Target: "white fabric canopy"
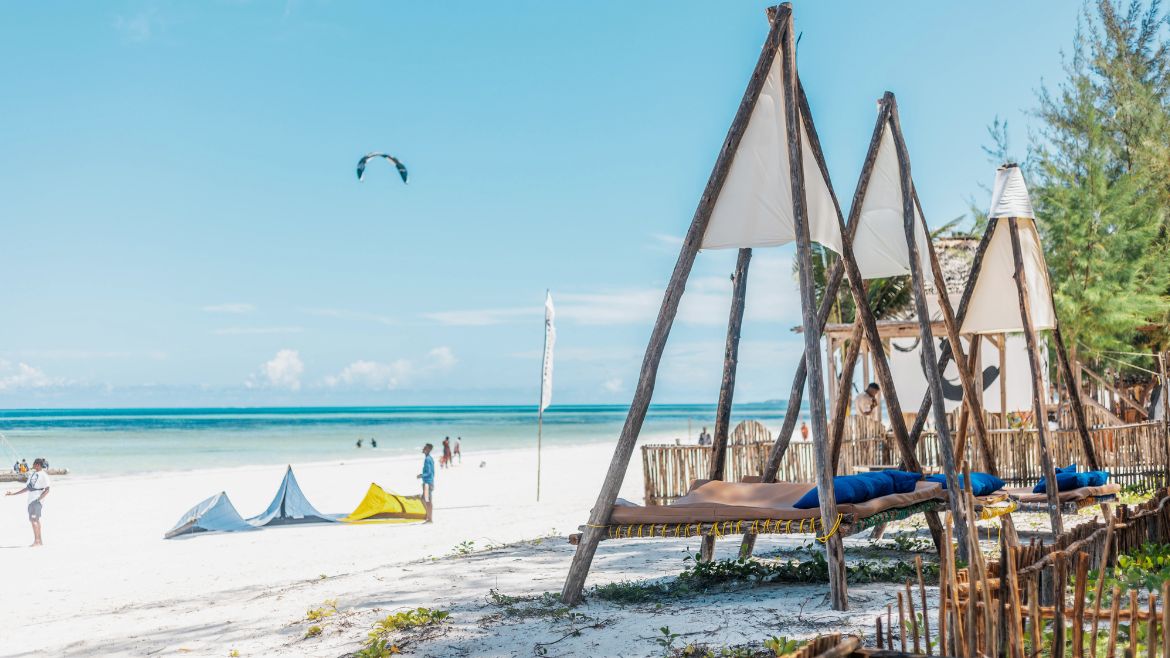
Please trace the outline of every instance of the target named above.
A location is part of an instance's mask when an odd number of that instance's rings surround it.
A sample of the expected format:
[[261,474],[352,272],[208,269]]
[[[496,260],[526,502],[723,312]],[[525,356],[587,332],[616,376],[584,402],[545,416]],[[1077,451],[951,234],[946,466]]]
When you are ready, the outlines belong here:
[[1030,199],[1022,173],[1019,167],[1014,165],[1005,165],[997,170],[997,175],[993,190],[989,218],[1014,217],[1031,218],[1035,217]]
[[[856,263],[863,279],[871,279],[910,274],[909,252],[905,235],[901,177],[894,138],[890,125],[886,121],[871,176],[863,196],[853,248]],[[924,221],[916,205],[915,210],[915,235],[923,276],[928,280],[931,272],[927,236]]]
[[1027,285],[1031,319],[1035,330],[1056,328],[1056,321],[1047,267],[1028,192],[1021,170],[1015,164],[998,168],[989,216],[999,219],[984,255],[980,272],[971,274],[977,278],[961,333],[994,333],[1024,331],[1024,325],[1020,316],[1013,254],[1008,217],[1016,217],[1020,238],[1022,262]]
[[[716,201],[701,245],[702,249],[720,249],[777,246],[795,241],[795,233],[783,90],[782,58],[778,55],[773,62],[731,164],[723,187]],[[804,182],[810,239],[840,253],[841,239],[836,211],[828,185],[817,164],[802,123],[801,128]]]

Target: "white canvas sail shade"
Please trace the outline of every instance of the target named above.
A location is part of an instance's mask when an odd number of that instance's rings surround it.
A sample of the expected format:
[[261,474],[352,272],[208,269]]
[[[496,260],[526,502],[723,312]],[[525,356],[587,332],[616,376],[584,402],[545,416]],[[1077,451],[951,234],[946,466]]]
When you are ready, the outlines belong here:
[[[1020,314],[1015,276],[1015,269],[1008,218],[999,219],[984,256],[961,330],[962,334],[981,334],[1024,331],[1024,326]],[[1033,219],[1023,218],[1017,220],[1032,323],[1035,330],[1054,329],[1056,322],[1048,274],[1039,236]]]
[[[727,177],[716,201],[701,245],[703,249],[721,249],[778,246],[795,241],[791,178],[789,165],[781,57],[776,55],[729,168]],[[810,239],[840,253],[841,239],[837,215],[828,184],[817,165],[807,133],[801,124],[802,154]]]
[[[871,279],[910,274],[909,252],[905,235],[901,177],[894,138],[890,123],[886,120],[871,175],[863,197],[853,248],[856,263],[863,278]],[[931,271],[925,222],[915,204],[915,237],[924,278]]]

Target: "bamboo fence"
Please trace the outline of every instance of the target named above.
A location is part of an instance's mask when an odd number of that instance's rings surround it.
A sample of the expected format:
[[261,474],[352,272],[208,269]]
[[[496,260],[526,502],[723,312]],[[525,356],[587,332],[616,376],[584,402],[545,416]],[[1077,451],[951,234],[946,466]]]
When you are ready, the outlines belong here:
[[1059,536],[1048,545],[1011,546],[1001,543],[999,560],[990,562],[976,549],[969,566],[957,567],[949,535],[940,569],[940,586],[932,606],[921,576],[921,557],[917,583],[909,580],[885,612],[874,620],[876,647],[905,654],[975,658],[984,656],[1102,658],[1170,658],[1170,579],[1152,590],[1111,585],[1103,577],[1117,561],[1117,557],[1147,543],[1170,543],[1170,492],[1162,488],[1151,501],[1134,507],[1119,506],[1115,519],[1084,524]]
[[[1167,470],[1170,459],[1165,426],[1159,421],[1092,428],[1089,433],[1102,468],[1110,472],[1112,481],[1120,484],[1157,486],[1167,483]],[[642,447],[645,504],[667,504],[686,493],[694,480],[709,478],[711,447],[696,445],[648,445]],[[988,437],[999,474],[1009,486],[1030,486],[1042,478],[1040,449],[1035,428],[990,430]],[[851,416],[845,428],[838,474],[847,474],[877,468],[895,468],[900,461],[894,439],[872,421]],[[755,424],[740,434],[741,440],[729,442],[723,479],[727,481],[748,481],[759,476],[772,449],[771,435],[760,432],[755,421],[744,421]],[[784,455],[777,477],[778,482],[815,482],[815,462],[812,442],[793,439]],[[1061,429],[1048,431],[1053,458],[1058,465],[1087,463],[1082,445],[1074,429]],[[942,460],[936,435],[924,432],[916,450],[924,471],[940,472]],[[989,471],[973,438],[967,441],[965,454],[960,456],[976,471]]]

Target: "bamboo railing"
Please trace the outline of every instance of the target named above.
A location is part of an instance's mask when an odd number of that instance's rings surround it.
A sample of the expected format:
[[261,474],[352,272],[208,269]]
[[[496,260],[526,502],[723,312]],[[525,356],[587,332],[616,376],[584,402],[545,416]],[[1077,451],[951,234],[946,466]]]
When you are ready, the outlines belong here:
[[[1164,425],[1158,421],[1092,428],[1090,434],[1101,468],[1110,472],[1112,481],[1124,485],[1142,484],[1155,486],[1167,483],[1167,470],[1170,459]],[[649,445],[642,446],[645,504],[667,504],[686,493],[694,480],[709,477],[711,447],[692,445]],[[1040,449],[1034,428],[990,430],[988,437],[999,474],[1009,486],[1030,486],[1042,478]],[[848,474],[873,468],[895,468],[900,461],[893,440],[872,421],[852,416],[846,424],[838,473]],[[728,444],[724,477],[725,481],[743,481],[759,475],[773,446],[769,440]],[[776,479],[786,482],[815,482],[815,461],[811,442],[797,439],[790,442]],[[1048,431],[1053,458],[1057,465],[1088,463],[1076,432],[1070,428]],[[916,450],[924,471],[935,472],[941,471],[941,458],[935,434],[924,432]],[[972,437],[961,457],[976,471],[989,471]]]

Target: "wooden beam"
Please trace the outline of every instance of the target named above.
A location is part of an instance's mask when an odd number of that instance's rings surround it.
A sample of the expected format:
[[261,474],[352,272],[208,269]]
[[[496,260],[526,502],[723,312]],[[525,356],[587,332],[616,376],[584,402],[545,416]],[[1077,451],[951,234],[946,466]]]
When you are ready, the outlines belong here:
[[[795,431],[800,412],[807,375],[807,362],[802,354],[793,378],[782,427],[761,473],[761,483],[774,483],[784,455]],[[818,332],[823,331],[833,307],[844,275],[844,266],[838,258],[831,267],[821,302],[817,312]],[[811,119],[811,112],[798,79],[798,89],[800,100],[800,113],[816,163],[826,181],[831,180],[815,126]],[[746,533],[742,541],[740,552],[741,557],[749,557],[753,551],[756,538],[756,534]],[[829,191],[838,219],[843,217],[834,189],[830,186]],[[845,229],[845,233],[851,237],[856,233],[856,222]]]
[[[809,406],[822,528],[836,528],[839,520],[835,498],[833,465],[829,457],[824,388],[821,365],[820,343],[814,280],[811,259],[811,244],[807,213],[803,167],[802,130],[797,103],[797,76],[791,10],[778,16],[777,23],[784,26],[781,37],[781,52],[783,71],[783,87],[788,160],[790,173],[803,324],[808,375]],[[829,582],[829,598],[833,610],[848,610],[846,574],[841,534],[828,530],[825,545]],[[849,267],[849,257],[846,253],[841,260]]]
[[[959,543],[961,556],[967,544],[967,516],[969,511],[958,477],[959,473],[945,408],[945,397],[942,386],[942,370],[931,367],[938,361],[930,326],[930,314],[925,294],[924,279],[916,237],[917,227],[913,180],[908,152],[901,130],[896,101],[890,93],[888,100],[891,106],[889,120],[898,160],[902,195],[904,228],[916,311],[921,327],[921,343],[923,367],[933,402],[935,423],[947,486],[947,493],[951,511],[955,519],[956,537]],[[952,349],[961,372],[966,368],[953,319],[951,316],[947,322],[949,332],[954,334]],[[968,381],[965,389],[970,391],[971,403],[975,404],[972,382]],[[940,300],[940,308],[949,309],[949,303],[945,298]],[[939,293],[945,295],[945,287]]]
[[[1080,394],[1080,387],[1069,362],[1068,355],[1061,332],[1059,319],[1056,318],[1053,333],[1057,358],[1064,376],[1072,413],[1082,448],[1089,462],[1090,470],[1100,470],[1100,463],[1093,443],[1090,436],[1086,415]],[[1145,410],[1127,395],[1123,398],[1145,415]],[[1053,300],[1054,315],[1055,313],[1055,304]]]
[[855,328],[848,344],[842,366],[841,377],[837,383],[838,387],[836,402],[833,406],[832,425],[830,430],[831,444],[831,459],[834,466],[839,464],[845,424],[849,409],[849,403],[851,396],[851,386],[857,363],[863,336],[863,327],[859,322],[855,322]]
[[[708,478],[712,480],[722,480],[724,475],[731,411],[734,392],[740,338],[744,313],[748,271],[752,254],[751,248],[741,248],[739,252],[733,280],[732,302],[729,315],[723,372],[715,421],[715,433],[712,446],[711,465]],[[703,538],[700,554],[703,560],[710,561],[713,557],[715,538],[712,534]]]
[[1063,525],[1059,502],[1055,470],[1047,439],[1047,419],[1044,412],[1043,397],[1044,393],[1043,372],[1040,364],[1038,342],[1031,317],[1026,275],[1024,269],[1017,221],[1015,217],[1009,217],[1008,222],[1014,260],[1016,285],[1021,319],[1024,329],[1032,378],[1032,384],[1034,419],[1041,451],[1041,466],[1047,482],[1046,495],[1053,533],[1058,534],[1063,533]]
[[[920,336],[921,328],[917,321],[886,320],[877,320],[877,326],[879,334],[883,339],[896,338],[916,338]],[[824,336],[838,340],[848,339],[852,335],[854,323],[833,323],[826,325],[823,332]],[[940,320],[931,321],[932,334],[936,336],[946,336],[946,327],[944,322]],[[803,332],[799,327],[794,330],[798,333]]]
[[1006,430],[1008,426],[1007,417],[1007,386],[1006,359],[1007,335],[1001,333],[999,336],[998,346],[999,352],[999,386],[1001,409],[1001,427]]
[[771,10],[779,15],[772,25],[738,109],[721,149],[682,246],[647,347],[633,400],[600,492],[590,514],[588,525],[576,550],[562,593],[562,599],[568,606],[581,602],[584,583],[601,537],[600,528],[607,524],[653,394],[658,369],[668,336],[677,312],[680,300],[707,227],[714,207],[781,41],[781,36],[789,21],[778,19],[790,15],[791,6],[785,4]]
[[[973,258],[971,270],[958,307],[956,311],[956,322],[961,331],[970,301],[981,270],[982,262],[997,223],[997,218],[991,218]],[[923,398],[910,433],[910,440],[913,447],[917,445],[931,407],[931,397],[928,391]],[[941,350],[937,367],[940,372],[944,371],[953,356],[949,343]]]

